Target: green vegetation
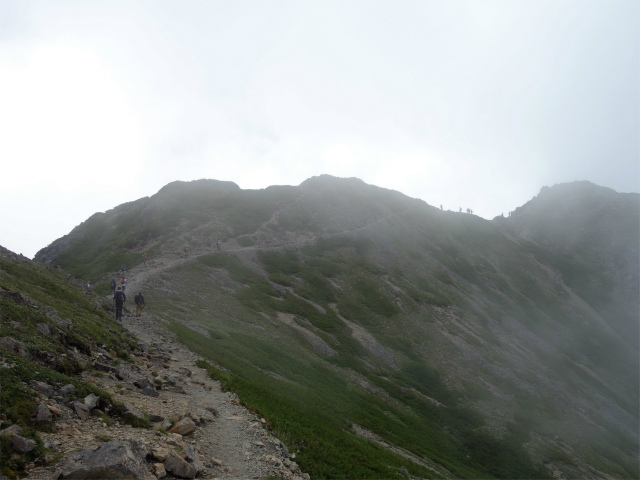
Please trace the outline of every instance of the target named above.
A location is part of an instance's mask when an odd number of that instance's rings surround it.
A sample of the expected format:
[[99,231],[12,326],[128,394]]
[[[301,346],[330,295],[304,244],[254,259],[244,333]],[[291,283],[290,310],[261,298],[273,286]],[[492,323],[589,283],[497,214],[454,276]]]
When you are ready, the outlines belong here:
[[[316,478],[400,478],[403,464],[413,477],[540,478],[548,475],[541,465],[548,460],[570,477],[584,471],[584,461],[607,477],[638,478],[638,300],[637,271],[638,217],[637,198],[624,204],[616,198],[586,202],[549,203],[539,198],[509,218],[490,223],[472,215],[440,211],[402,195],[366,185],[357,180],[317,177],[297,186],[244,192],[229,182],[202,181],[170,184],[154,196],[93,216],[65,239],[71,245],[55,260],[83,280],[93,280],[95,292],[107,293],[106,274],[139,261],[139,250],[168,254],[179,244],[212,246],[219,237],[245,247],[193,258],[150,279],[149,303],[184,341],[207,360],[210,373],[239,395],[243,402],[269,420],[270,428],[295,452],[302,467]],[[30,339],[39,323],[54,324],[47,314],[5,300],[0,305],[7,316],[27,319],[23,337],[30,351],[92,348],[90,338],[98,338],[116,352],[120,331],[103,317],[111,305],[94,305],[90,297],[65,293],[76,307],[53,306],[59,316],[74,322],[74,329],[65,331],[65,345]],[[354,434],[354,423],[418,457],[435,470],[424,469]],[[62,375],[80,368],[70,360],[51,367]],[[210,338],[183,326],[193,324],[210,333]],[[2,335],[14,334],[12,325],[3,325]],[[572,463],[567,451],[581,459]],[[556,436],[568,447],[557,447]],[[127,347],[116,354],[126,357]]]
[[24,455],[8,454],[6,438],[0,437],[2,465],[2,474],[12,478],[22,474],[24,465],[43,454],[43,446],[36,430],[48,431],[54,426],[45,424],[36,425],[31,417],[38,401],[38,395],[28,387],[32,381],[44,382],[57,389],[70,384],[76,388],[66,396],[71,400],[81,400],[91,393],[99,397],[111,415],[118,415],[119,410],[110,395],[91,383],[83,381],[78,374],[87,367],[76,353],[89,355],[95,347],[106,348],[115,358],[130,359],[129,354],[137,346],[119,324],[109,318],[104,310],[93,302],[93,296],[85,294],[82,288],[67,281],[68,273],[34,262],[14,261],[0,256],[0,290],[4,291],[0,298],[0,338],[11,338],[21,343],[22,354],[0,349],[0,412],[7,416],[4,426],[10,423],[20,425],[23,429],[23,435],[36,441],[36,449]]

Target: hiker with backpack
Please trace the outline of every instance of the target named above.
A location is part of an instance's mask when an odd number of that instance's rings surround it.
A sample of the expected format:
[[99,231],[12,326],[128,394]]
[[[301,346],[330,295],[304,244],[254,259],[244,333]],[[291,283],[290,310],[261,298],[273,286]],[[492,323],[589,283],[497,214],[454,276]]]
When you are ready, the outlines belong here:
[[118,287],[114,295],[113,300],[115,303],[115,314],[116,320],[122,320],[122,313],[124,302],[126,301],[126,297],[121,287]]
[[116,283],[115,279],[112,279],[110,284],[111,290],[111,294],[115,294],[116,288]]
[[136,312],[135,316],[137,317],[141,317],[145,304],[144,298],[141,292],[139,292],[134,298],[134,299],[136,306]]
[[188,246],[185,246],[184,251],[184,258],[187,258],[189,254],[189,250]]
[[126,286],[126,282],[127,282],[125,277],[122,277],[121,282],[120,280],[121,287],[121,289],[124,293]]

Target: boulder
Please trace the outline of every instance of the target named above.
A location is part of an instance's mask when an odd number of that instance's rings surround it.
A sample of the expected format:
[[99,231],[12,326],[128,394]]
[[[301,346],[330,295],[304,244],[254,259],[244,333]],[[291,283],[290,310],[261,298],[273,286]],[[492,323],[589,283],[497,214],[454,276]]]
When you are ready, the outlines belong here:
[[196,471],[196,475],[204,470],[204,466],[200,459],[198,454],[193,446],[189,445],[184,451],[187,456],[186,460],[194,467]]
[[74,401],[71,406],[74,411],[79,418],[84,421],[88,420],[90,417],[90,411],[88,407],[83,403],[76,401]]
[[3,337],[0,341],[0,348],[4,349],[17,354],[25,358],[32,358],[26,347],[19,341],[11,337]]
[[116,370],[116,368],[110,365],[96,361],[94,361],[93,366],[96,370],[102,371],[110,373],[114,373]]
[[187,416],[176,423],[169,429],[169,433],[175,433],[179,434],[183,436],[187,435],[191,433],[195,430],[196,426],[192,419]]
[[33,379],[30,383],[31,388],[36,391],[45,395],[48,397],[54,394],[54,387],[44,382],[37,381]]
[[160,445],[153,447],[150,453],[151,453],[152,457],[160,462],[164,462],[167,460],[169,453],[169,448],[165,446],[161,446]]
[[45,424],[50,423],[53,419],[52,413],[50,409],[45,402],[41,402],[40,404],[35,407],[33,414],[34,421],[38,424]]
[[95,409],[97,406],[99,401],[99,397],[92,393],[90,394],[84,398],[84,403],[87,407],[90,410]]
[[190,479],[195,478],[197,473],[195,467],[184,459],[179,456],[173,449],[171,449],[165,462],[164,463],[164,467],[166,471],[178,477],[183,478],[188,478]]
[[152,414],[148,414],[149,421],[153,423],[156,423],[164,421],[166,419],[162,416],[157,414],[151,413]]
[[73,384],[68,384],[64,386],[57,392],[57,395],[62,396],[64,397],[70,393],[75,392],[75,388]]
[[53,330],[49,324],[45,323],[41,323],[36,326],[37,331],[45,335],[50,335],[56,331],[54,330]]
[[139,419],[144,420],[145,418],[144,414],[134,406],[126,402],[124,404],[126,410],[124,413],[125,417],[127,415],[131,415]]
[[14,424],[0,431],[0,435],[21,435],[22,433],[22,427],[16,424]]
[[51,478],[56,480],[61,479],[143,479],[151,480],[151,476],[147,470],[146,459],[146,452],[140,443],[132,440],[123,440],[104,443],[95,450],[85,449],[68,454],[58,465],[55,473]]
[[14,434],[10,436],[11,444],[13,450],[21,454],[27,453],[31,451],[36,448],[37,444],[34,440],[23,437],[20,435]]
[[154,472],[157,479],[160,479],[166,477],[167,473],[163,463],[156,463],[152,466],[154,467]]
[[159,396],[159,394],[155,388],[151,386],[145,386],[145,387],[141,389],[141,393],[147,396],[155,397]]

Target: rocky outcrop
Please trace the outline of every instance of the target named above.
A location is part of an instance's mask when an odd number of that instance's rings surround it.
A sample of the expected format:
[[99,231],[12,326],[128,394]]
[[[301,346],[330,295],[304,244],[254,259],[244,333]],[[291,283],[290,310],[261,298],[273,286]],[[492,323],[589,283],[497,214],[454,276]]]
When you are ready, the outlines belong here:
[[149,480],[153,478],[147,469],[146,460],[147,452],[139,443],[131,440],[106,442],[95,450],[84,449],[67,455],[58,466],[51,480],[66,479],[145,479]]

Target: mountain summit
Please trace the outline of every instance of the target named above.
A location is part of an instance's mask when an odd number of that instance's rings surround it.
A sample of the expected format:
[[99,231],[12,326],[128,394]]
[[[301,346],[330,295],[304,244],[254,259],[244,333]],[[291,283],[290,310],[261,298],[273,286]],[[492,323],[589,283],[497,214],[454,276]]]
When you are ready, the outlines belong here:
[[[139,285],[160,319],[187,344],[218,367],[220,375],[296,449],[301,466],[314,477],[392,478],[386,455],[403,455],[410,476],[529,478],[549,477],[638,478],[638,369],[640,204],[638,194],[622,194],[583,181],[549,187],[510,215],[488,221],[470,214],[440,210],[403,194],[361,182],[323,175],[306,180],[299,186],[275,186],[260,190],[243,190],[233,183],[208,180],[170,183],[156,194],[95,215],[35,255],[38,261],[58,264],[78,277],[92,280],[98,292],[108,293],[108,283],[122,265],[135,270]],[[150,260],[146,266],[140,260],[144,252]]]

